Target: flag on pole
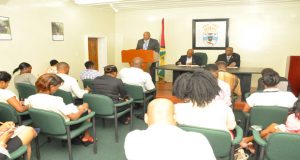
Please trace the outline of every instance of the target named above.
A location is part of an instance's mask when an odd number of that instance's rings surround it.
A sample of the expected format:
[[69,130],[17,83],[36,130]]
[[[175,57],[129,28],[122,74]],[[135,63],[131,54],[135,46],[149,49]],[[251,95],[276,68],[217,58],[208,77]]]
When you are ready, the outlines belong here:
[[[162,20],[162,29],[161,33],[160,46],[160,51],[159,55],[160,53],[159,66],[166,64],[165,63],[165,53],[166,55],[165,46],[164,31],[164,17]],[[163,70],[158,70],[158,77],[161,79],[163,79],[165,75],[165,71]]]

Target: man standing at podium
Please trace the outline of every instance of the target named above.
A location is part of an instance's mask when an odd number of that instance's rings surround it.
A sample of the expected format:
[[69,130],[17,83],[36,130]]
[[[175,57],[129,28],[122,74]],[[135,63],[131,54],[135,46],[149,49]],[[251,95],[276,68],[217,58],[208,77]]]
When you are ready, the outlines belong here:
[[[139,49],[146,50],[152,50],[156,52],[157,53],[159,53],[160,49],[160,47],[158,41],[155,39],[150,38],[151,36],[150,32],[146,31],[143,35],[143,39],[141,39],[138,41],[136,49],[139,50]],[[155,84],[155,72],[156,62],[155,62],[151,64],[150,69],[150,74],[152,78],[153,83]]]

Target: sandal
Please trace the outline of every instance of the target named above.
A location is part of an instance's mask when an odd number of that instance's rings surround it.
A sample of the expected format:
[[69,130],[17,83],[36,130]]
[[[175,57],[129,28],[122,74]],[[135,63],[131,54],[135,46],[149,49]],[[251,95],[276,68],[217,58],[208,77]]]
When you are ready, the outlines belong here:
[[93,137],[89,136],[90,137],[83,137],[81,141],[84,146],[88,146],[88,145],[93,143],[94,141]]

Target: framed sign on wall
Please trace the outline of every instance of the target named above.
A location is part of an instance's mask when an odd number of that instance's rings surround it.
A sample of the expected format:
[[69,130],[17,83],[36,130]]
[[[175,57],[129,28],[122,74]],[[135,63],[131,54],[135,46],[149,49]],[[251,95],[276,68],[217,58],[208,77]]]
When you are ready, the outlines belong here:
[[217,50],[221,50],[226,48],[227,47],[228,47],[229,42],[228,35],[229,21],[228,17],[223,19],[193,19],[193,35],[192,39],[193,43],[193,49]]
[[9,19],[8,17],[4,17],[0,16],[0,40],[10,40],[12,39],[10,25]]
[[55,41],[63,41],[64,39],[64,30],[63,23],[59,22],[53,22],[51,23],[52,31],[52,40]]

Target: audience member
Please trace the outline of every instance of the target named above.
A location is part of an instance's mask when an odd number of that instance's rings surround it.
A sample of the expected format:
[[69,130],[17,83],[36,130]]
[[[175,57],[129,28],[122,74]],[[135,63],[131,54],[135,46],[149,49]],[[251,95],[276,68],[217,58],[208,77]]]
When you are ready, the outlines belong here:
[[25,62],[22,62],[15,70],[14,68],[13,74],[20,70],[20,74],[15,76],[14,78],[14,82],[15,84],[18,83],[24,83],[34,85],[36,80],[35,76],[32,73],[31,75],[32,66],[29,64]]
[[207,139],[203,135],[199,133],[189,132],[184,131],[176,126],[176,123],[173,103],[169,100],[165,99],[156,99],[149,103],[147,114],[146,112],[145,117],[145,122],[148,124],[148,128],[145,130],[136,130],[131,132],[127,134],[124,145],[125,151],[126,156],[128,160],[182,160],[186,159],[191,160],[198,160],[202,159],[209,160],[215,160],[215,155],[214,157],[213,151]]
[[68,92],[71,92],[73,96],[77,98],[82,99],[84,94],[89,92],[91,90],[88,87],[84,90],[80,88],[78,83],[76,79],[68,75],[69,73],[70,68],[68,64],[65,62],[59,62],[57,65],[57,75],[63,79],[64,81],[65,82],[61,85],[60,85],[59,89],[61,89]]
[[218,85],[217,81],[213,75],[206,70],[200,69],[192,73],[186,73],[177,78],[174,84],[173,91],[174,95],[186,101],[183,103],[179,103],[175,105],[176,119],[179,124],[195,126],[216,129],[227,131],[234,129],[236,125],[235,118],[232,109],[222,100],[215,99],[218,94],[219,96],[220,88]]
[[218,55],[218,57],[216,61],[216,62],[220,61],[224,61],[227,65],[229,67],[240,67],[240,55],[236,53],[233,52],[233,48],[231,47],[226,47],[225,52],[225,53]]
[[94,79],[99,76],[101,76],[101,75],[96,69],[95,71],[95,66],[93,62],[92,61],[88,61],[84,64],[86,68],[86,69],[80,73],[80,78],[81,80],[88,79]]
[[218,79],[222,80],[229,84],[230,85],[232,98],[234,98],[234,96],[236,96],[235,101],[237,102],[241,101],[242,95],[241,89],[240,80],[237,76],[228,72],[227,71],[227,67],[225,62],[224,61],[220,61],[215,64],[218,66],[219,73],[218,71]]
[[[279,124],[273,123],[266,128],[260,132],[260,136],[265,139],[266,138],[271,134],[277,132],[278,132],[298,133],[299,134],[300,132],[300,99],[298,99],[294,104],[292,109],[291,107],[291,114],[288,116],[285,124]],[[254,140],[253,136],[251,136],[243,138],[242,142],[240,143],[241,147],[246,148],[248,148],[251,152],[255,152],[252,141]]]
[[[281,77],[280,75],[279,80],[280,81],[279,84],[278,83],[277,88],[279,88],[279,90],[284,91],[291,91],[291,87],[289,82],[288,79],[284,78],[286,77]],[[257,91],[261,91],[265,89],[262,78],[261,76],[258,80],[258,82]],[[262,70],[261,73],[262,77],[264,74],[268,74],[268,73],[276,71],[270,68],[266,68]]]
[[182,55],[178,61],[177,60],[176,65],[197,65],[201,66],[202,64],[201,65],[201,60],[199,56],[197,56],[194,54],[194,50],[192,49],[188,49],[186,55]]
[[129,84],[135,85],[142,86],[144,91],[149,91],[155,89],[155,86],[151,79],[151,75],[150,77],[149,73],[145,72],[142,69],[141,70],[143,61],[142,59],[143,58],[137,57],[133,59],[132,63],[132,67],[128,68],[122,68],[119,74],[120,77],[124,83]]
[[8,158],[10,153],[16,150],[20,147],[24,145],[27,145],[27,159],[30,160],[31,156],[31,146],[30,146],[32,139],[36,137],[37,135],[36,131],[31,127],[27,126],[18,126],[17,128],[13,122],[4,122],[0,127],[0,160],[3,160]]
[[57,72],[57,67],[58,61],[54,59],[53,58],[50,62],[50,66],[47,70],[46,73],[52,73],[56,74]]
[[[39,77],[35,85],[37,89],[37,94],[31,96],[26,99],[25,104],[29,105],[30,107],[45,110],[51,111],[57,113],[63,117],[66,122],[79,119],[82,115],[87,115],[90,110],[87,108],[89,108],[87,103],[84,103],[78,107],[73,104],[73,103],[66,105],[61,97],[50,95],[54,93],[55,93],[63,82],[63,79],[58,76],[57,75],[48,73],[43,75]],[[89,132],[90,131],[86,130],[82,139],[83,142],[93,142],[93,137],[91,137]],[[73,128],[70,129],[73,130],[81,126],[77,125]]]
[[[123,102],[127,100],[127,96],[126,91],[123,84],[122,80],[119,79],[115,77],[117,77],[117,73],[118,71],[116,66],[114,65],[109,65],[104,68],[104,73],[106,73],[102,76],[95,78],[93,82],[92,92],[95,94],[99,94],[104,95],[110,97],[113,101],[114,103],[118,103]],[[122,117],[125,117],[122,119],[121,120],[122,123],[127,124],[129,123],[129,116],[127,115]],[[122,106],[124,107],[119,107],[117,108],[117,112],[120,112],[125,110],[130,106]]]
[[219,99],[224,100],[228,106],[231,106],[232,105],[231,98],[231,90],[229,84],[219,79],[218,78],[218,68],[216,64],[207,64],[205,67],[205,69],[212,73],[212,74],[217,80],[219,86],[221,90],[220,89],[219,95],[215,98]]
[[280,79],[278,73],[274,71],[273,71],[263,75],[262,80],[264,84],[265,88],[262,92],[256,92],[250,95],[246,100],[247,102],[243,110],[245,112],[249,112],[250,108],[254,106],[278,106],[290,108],[292,107],[294,103],[297,99],[294,95],[293,93],[285,91],[281,91],[275,86],[279,83]]
[[11,75],[8,73],[4,71],[0,71],[0,102],[2,102],[6,103],[10,105],[14,108],[19,112],[23,112],[28,110],[28,106],[23,105],[23,103],[18,100],[17,97],[12,91],[8,90],[7,89],[8,86],[11,79]]

